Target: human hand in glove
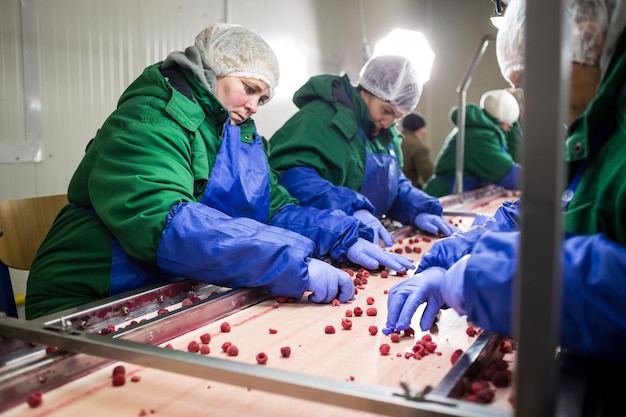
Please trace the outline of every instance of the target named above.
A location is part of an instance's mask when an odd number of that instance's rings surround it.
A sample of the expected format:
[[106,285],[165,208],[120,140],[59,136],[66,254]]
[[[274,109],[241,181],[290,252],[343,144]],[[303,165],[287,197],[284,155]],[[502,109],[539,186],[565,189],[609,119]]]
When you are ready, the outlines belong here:
[[348,259],[354,263],[369,269],[375,269],[382,265],[398,272],[402,272],[408,269],[414,269],[415,265],[411,259],[395,253],[385,251],[380,246],[359,237],[354,244],[348,248],[347,255]]
[[309,280],[307,290],[313,293],[308,296],[309,301],[316,303],[329,303],[336,298],[341,302],[346,302],[354,298],[354,284],[352,278],[345,272],[323,261],[312,258],[308,266]]
[[419,273],[431,267],[439,267],[447,269],[460,259],[465,255],[471,253],[476,243],[484,233],[490,229],[480,226],[476,226],[465,232],[455,233],[450,237],[436,241],[426,253],[424,254],[416,272]]
[[364,209],[360,209],[355,211],[352,216],[356,218],[367,226],[374,230],[374,237],[372,242],[379,245],[379,240],[380,238],[387,247],[392,246],[394,240],[390,233],[386,229],[382,224],[379,219],[372,214],[368,211]]
[[388,312],[387,321],[382,333],[389,334],[395,331],[401,331],[409,328],[413,316],[421,304],[426,302],[427,304],[420,320],[420,327],[423,332],[431,328],[440,309],[444,306],[453,307],[459,314],[464,314],[463,302],[463,281],[466,261],[447,271],[438,267],[432,267],[397,284],[390,291],[388,297]]
[[442,216],[426,213],[419,213],[415,218],[413,224],[418,228],[431,234],[436,235],[441,232],[446,236],[450,236],[452,233],[460,231],[459,229],[453,226],[446,221]]

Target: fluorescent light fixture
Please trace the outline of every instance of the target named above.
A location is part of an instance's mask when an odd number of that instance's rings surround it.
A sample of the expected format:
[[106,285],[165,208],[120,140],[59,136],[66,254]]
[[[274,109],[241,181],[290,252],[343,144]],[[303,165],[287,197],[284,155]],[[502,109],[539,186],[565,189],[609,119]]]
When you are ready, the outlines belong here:
[[430,79],[430,75],[435,55],[425,37],[421,32],[397,28],[394,29],[376,44],[374,50],[372,57],[383,55],[397,55],[405,57],[411,61],[417,69],[421,82],[425,84]]

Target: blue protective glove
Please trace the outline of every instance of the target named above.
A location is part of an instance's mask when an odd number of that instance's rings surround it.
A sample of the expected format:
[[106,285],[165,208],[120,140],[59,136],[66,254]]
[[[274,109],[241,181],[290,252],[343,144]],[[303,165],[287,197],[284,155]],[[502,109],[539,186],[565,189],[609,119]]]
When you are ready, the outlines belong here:
[[354,298],[354,284],[349,274],[323,261],[312,258],[309,264],[308,270],[309,276],[307,291],[313,292],[308,297],[309,301],[316,303],[329,303],[336,298],[341,302],[346,302]]
[[437,240],[423,256],[416,272],[417,274],[431,267],[440,267],[446,270],[465,255],[471,253],[475,244],[488,229],[484,227],[477,226],[472,228],[465,232],[455,233],[448,238]]
[[445,236],[450,236],[452,233],[460,231],[459,229],[449,224],[442,216],[426,213],[419,213],[415,218],[413,222],[415,226],[421,230],[425,231],[434,235],[437,235],[440,230]]
[[378,245],[381,238],[386,247],[392,246],[394,240],[390,233],[386,229],[382,224],[378,218],[365,209],[354,211],[353,216],[356,218],[374,231],[374,237],[372,242]]
[[452,307],[461,315],[465,314],[463,292],[464,274],[468,256],[447,271],[442,268],[436,267],[430,268],[396,285],[390,290],[388,298],[388,312],[387,321],[382,333],[389,334],[395,331],[401,331],[409,328],[414,314],[422,303],[427,303],[420,321],[420,327],[423,332],[431,328],[440,309],[445,306]]
[[369,269],[377,269],[381,264],[397,272],[403,272],[409,269],[414,269],[415,265],[411,259],[395,253],[386,251],[379,246],[362,238],[359,238],[354,244],[348,248],[347,256],[350,261]]
[[522,169],[521,165],[517,164],[518,163],[513,163],[512,167],[506,175],[502,178],[496,182],[496,184],[507,189],[516,190],[521,189],[521,181]]

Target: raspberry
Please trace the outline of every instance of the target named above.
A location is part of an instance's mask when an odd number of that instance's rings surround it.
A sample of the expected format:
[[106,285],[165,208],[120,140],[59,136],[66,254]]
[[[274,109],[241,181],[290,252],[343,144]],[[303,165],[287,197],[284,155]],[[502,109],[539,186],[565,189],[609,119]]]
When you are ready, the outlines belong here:
[[385,343],[380,345],[379,350],[381,355],[388,355],[390,351],[390,345]]
[[112,376],[119,374],[125,375],[125,373],[126,371],[124,366],[122,365],[117,365],[119,366],[115,366],[112,371]]
[[375,301],[376,300],[372,297],[367,297],[366,301],[368,305],[373,305]]
[[291,352],[291,348],[288,346],[284,346],[280,348],[281,356],[287,358],[290,356]]
[[374,325],[372,325],[368,327],[368,330],[371,335],[376,335],[378,332],[378,327]]
[[400,335],[397,333],[392,333],[390,337],[392,343],[399,343],[400,341]]
[[333,334],[335,333],[335,329],[334,326],[331,325],[327,325],[325,328],[325,333],[328,334]]
[[197,341],[193,340],[195,341],[190,341],[187,347],[187,350],[190,352],[197,353],[200,349],[200,347]]
[[209,344],[211,339],[211,334],[209,333],[205,333],[200,336],[201,343],[205,344]]
[[357,317],[362,316],[363,312],[362,308],[361,308],[357,306],[353,309],[354,315],[355,316]]
[[377,314],[377,309],[374,307],[369,307],[371,308],[367,308],[366,312],[367,316],[376,316]]
[[353,314],[352,310],[349,310],[349,309],[345,311],[345,316],[348,317],[352,317],[353,315]]
[[43,398],[42,397],[43,393],[41,391],[37,391],[30,394],[27,399],[27,402],[30,408],[35,408],[41,405],[42,403]]
[[238,356],[239,351],[238,350],[237,346],[231,344],[227,349],[226,353],[227,351],[228,356]]
[[233,344],[230,342],[224,342],[221,347],[224,352],[227,352],[228,348]]
[[463,350],[459,349],[458,349],[454,351],[451,356],[451,363],[454,364],[459,358],[463,353]]
[[344,330],[350,330],[352,327],[352,322],[351,320],[346,318],[342,318],[341,323],[342,326]]
[[220,326],[220,330],[225,333],[230,332],[231,328],[229,323],[227,322],[223,322]]
[[112,385],[117,387],[118,386],[122,386],[125,384],[126,380],[125,375],[123,374],[117,374],[113,377],[112,381]]
[[264,364],[267,362],[268,358],[268,357],[265,353],[261,352],[256,355],[256,360],[258,364]]
[[206,355],[210,353],[210,347],[208,345],[204,344],[202,345],[201,345],[199,350],[201,354]]
[[270,328],[269,329],[269,333],[272,334],[276,334],[278,331],[276,329]]

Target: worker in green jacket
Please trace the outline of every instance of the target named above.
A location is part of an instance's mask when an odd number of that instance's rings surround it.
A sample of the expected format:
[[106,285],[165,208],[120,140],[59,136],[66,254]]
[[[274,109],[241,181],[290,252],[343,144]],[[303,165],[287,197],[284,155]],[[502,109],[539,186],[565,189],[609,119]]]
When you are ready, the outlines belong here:
[[383,265],[400,272],[414,266],[407,258],[386,252],[371,242],[373,231],[354,219],[336,212],[300,206],[277,182],[277,175],[269,167],[266,149],[251,116],[274,95],[279,76],[278,61],[268,44],[252,31],[237,25],[213,24],[196,36],[194,46],[170,54],[164,61],[147,67],[122,95],[115,110],[98,131],[73,176],[68,189],[69,204],[60,212],[37,254],[27,282],[26,317],[31,319],[70,308],[150,284],[188,278],[229,287],[263,287],[273,294],[299,298],[308,290],[310,301],[327,303],[336,298],[343,302],[353,299],[354,289],[350,275],[320,259],[326,257],[371,268]]
[[322,208],[338,209],[357,218],[378,231],[375,242],[380,238],[388,247],[394,241],[378,220],[383,216],[431,233],[448,235],[456,229],[442,218],[442,207],[438,200],[415,188],[402,172],[401,136],[395,126],[397,120],[412,111],[417,104],[422,90],[414,65],[406,58],[388,55],[372,58],[362,68],[358,85],[353,86],[348,75],[325,74],[312,77],[294,94],[293,101],[299,109],[271,138],[270,165],[281,173],[280,182],[301,204]]
[[[562,197],[564,238],[560,248],[561,274],[558,280],[561,301],[558,333],[561,351],[594,359],[580,368],[581,374],[593,378],[586,384],[589,400],[597,400],[603,413],[591,411],[591,415],[626,415],[626,402],[623,396],[612,394],[623,392],[626,384],[613,378],[616,371],[624,369],[626,356],[623,347],[626,343],[626,284],[626,53],[626,3],[612,0],[567,0],[567,22],[572,30],[569,46],[561,51],[562,58],[569,58],[572,79],[578,80],[570,87],[567,135],[563,143],[567,169],[566,184]],[[387,334],[419,325],[422,330],[429,330],[441,308],[451,308],[485,330],[513,337],[515,294],[520,248],[519,214],[524,207],[523,202],[503,205],[489,221],[450,238],[438,240],[424,256],[415,275],[394,287],[389,293],[387,323],[383,332]],[[526,0],[512,0],[508,6],[496,42],[498,62],[503,76],[512,86],[520,87],[524,79],[526,48]],[[413,319],[417,309],[424,302],[427,306]],[[619,404],[619,411],[610,407]]]
[[[514,96],[506,90],[495,90],[485,92],[481,97],[480,106],[470,102],[466,106],[465,134],[463,176],[463,191],[470,191],[492,184],[496,184],[509,189],[519,189],[521,176],[521,165],[515,162],[508,148],[507,136],[519,118],[519,105]],[[434,173],[424,186],[424,191],[432,196],[441,197],[453,193],[456,176],[456,162],[458,129],[458,106],[454,106],[450,113],[450,119],[455,126],[446,139],[435,161]]]

